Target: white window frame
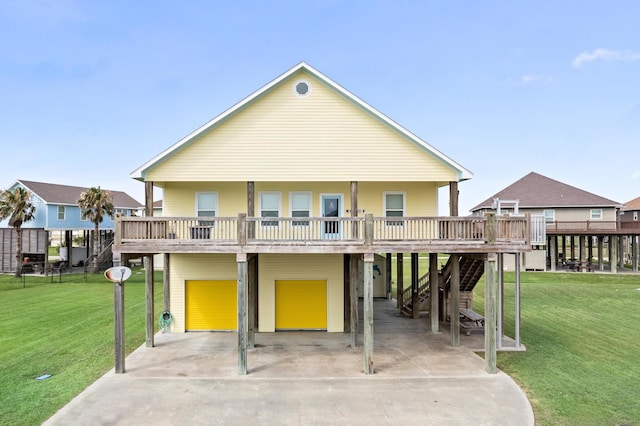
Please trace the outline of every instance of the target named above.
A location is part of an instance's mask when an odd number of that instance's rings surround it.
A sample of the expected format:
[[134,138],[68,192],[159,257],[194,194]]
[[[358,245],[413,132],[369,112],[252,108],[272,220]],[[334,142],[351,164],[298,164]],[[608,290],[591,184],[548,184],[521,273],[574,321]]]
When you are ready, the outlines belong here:
[[591,209],[590,212],[590,220],[602,220],[603,218],[603,210],[601,209]]
[[[259,202],[259,215],[261,218],[266,217],[281,217],[282,207],[282,195],[280,191],[261,191],[258,196]],[[263,211],[267,211],[263,207],[263,195],[271,195],[277,197],[277,205],[276,216],[263,216]],[[274,227],[279,226],[280,222],[278,221],[260,220],[260,226],[270,228]],[[268,211],[272,211],[270,208]]]
[[553,209],[544,209],[543,212],[545,220],[545,223],[550,223],[555,222],[555,210]]
[[[219,212],[218,208],[219,202],[218,191],[202,191],[195,193],[195,216],[199,218],[201,217],[205,218],[208,217],[217,217]],[[207,212],[212,210],[202,208],[201,210],[199,203],[201,194],[203,196],[209,195],[213,197],[214,204],[213,209],[213,215],[208,215],[204,216],[199,213],[202,212]],[[214,226],[216,221],[199,220],[199,225],[206,226]]]
[[[299,209],[294,210],[293,201],[294,196],[299,195],[306,195],[308,203],[306,211],[307,212],[307,217],[311,217],[312,207],[312,191],[290,191],[289,194],[289,207],[290,217],[293,219],[299,217],[306,217],[304,216],[293,216],[295,211],[302,212],[306,210]],[[306,220],[292,220],[292,226],[304,226],[308,227],[310,225],[310,221]]]
[[[57,214],[56,216],[58,221],[65,221],[66,219],[66,206],[62,205],[58,205],[57,208]],[[60,217],[61,215],[62,212],[62,218]]]
[[[383,191],[383,213],[384,217],[395,217],[393,216],[388,216],[389,209],[387,207],[387,195],[402,195],[402,208],[400,217],[406,217],[406,192],[402,191]],[[400,221],[386,221],[385,224],[387,226],[403,226],[404,222]],[[396,209],[391,209],[391,211],[399,211]]]

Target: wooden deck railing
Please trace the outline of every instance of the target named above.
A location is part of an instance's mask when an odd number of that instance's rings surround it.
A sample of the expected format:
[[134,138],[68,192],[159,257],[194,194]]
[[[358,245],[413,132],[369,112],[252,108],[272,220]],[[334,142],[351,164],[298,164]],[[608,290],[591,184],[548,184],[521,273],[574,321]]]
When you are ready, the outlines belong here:
[[585,221],[564,221],[546,222],[546,231],[593,231],[614,230],[618,229],[618,221],[592,221],[589,220]]
[[392,217],[374,217],[368,214],[363,217],[320,218],[250,217],[241,214],[237,217],[213,217],[204,219],[191,217],[117,217],[115,225],[116,247],[129,243],[151,242],[161,240],[165,243],[178,243],[187,241],[192,243],[239,244],[307,244],[311,243],[324,244],[338,243],[345,244],[372,244],[390,242],[436,241],[489,243],[504,242],[520,244],[529,244],[531,237],[529,217]]
[[590,233],[604,235],[609,233],[618,234],[623,234],[628,233],[634,235],[640,235],[640,222],[636,221],[612,221],[590,220],[584,221],[558,221],[546,223],[546,231],[553,234],[570,234],[573,232],[581,234],[586,234]]

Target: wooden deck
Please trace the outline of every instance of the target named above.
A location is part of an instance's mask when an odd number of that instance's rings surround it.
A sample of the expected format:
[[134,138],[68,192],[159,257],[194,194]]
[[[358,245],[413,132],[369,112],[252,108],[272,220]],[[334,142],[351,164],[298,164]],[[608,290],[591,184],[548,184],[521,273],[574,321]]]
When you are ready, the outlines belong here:
[[591,235],[595,236],[600,235],[640,235],[640,222],[634,221],[609,221],[590,220],[586,221],[563,221],[551,222],[546,224],[546,235]]
[[362,217],[318,218],[250,217],[240,214],[236,217],[213,217],[204,219],[195,217],[116,217],[113,252],[125,254],[182,253],[356,253],[411,252],[472,253],[523,252],[531,250],[531,226],[529,216],[519,217],[496,217],[492,215],[481,217],[377,217],[368,214]]

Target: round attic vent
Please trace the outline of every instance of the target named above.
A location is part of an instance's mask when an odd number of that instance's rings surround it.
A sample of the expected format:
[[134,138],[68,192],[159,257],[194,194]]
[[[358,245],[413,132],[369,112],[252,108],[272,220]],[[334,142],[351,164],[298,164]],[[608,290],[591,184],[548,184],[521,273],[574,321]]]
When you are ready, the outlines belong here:
[[305,80],[300,80],[295,83],[294,84],[294,91],[297,95],[301,97],[305,97],[309,95],[311,91],[311,86],[309,82]]

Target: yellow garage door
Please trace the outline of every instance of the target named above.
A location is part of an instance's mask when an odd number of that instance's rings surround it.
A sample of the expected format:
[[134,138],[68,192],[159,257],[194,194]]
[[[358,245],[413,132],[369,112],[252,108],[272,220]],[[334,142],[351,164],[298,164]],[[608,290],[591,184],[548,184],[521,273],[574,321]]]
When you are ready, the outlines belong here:
[[326,280],[276,280],[275,291],[275,310],[276,314],[275,319],[275,328],[282,330],[319,329],[327,330],[327,284]]
[[187,280],[186,285],[186,331],[219,330],[237,330],[237,293],[236,280]]

